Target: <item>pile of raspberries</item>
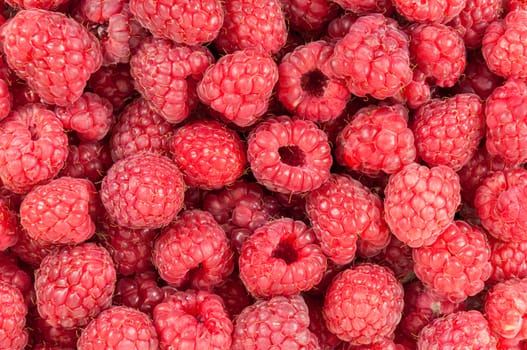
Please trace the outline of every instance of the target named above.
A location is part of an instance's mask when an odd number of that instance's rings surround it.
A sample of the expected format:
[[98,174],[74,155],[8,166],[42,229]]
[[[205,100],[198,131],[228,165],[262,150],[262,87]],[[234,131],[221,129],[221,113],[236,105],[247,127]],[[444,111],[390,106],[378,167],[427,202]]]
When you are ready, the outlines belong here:
[[24,350],[526,350],[527,344],[527,0],[1,0],[0,5],[0,349]]

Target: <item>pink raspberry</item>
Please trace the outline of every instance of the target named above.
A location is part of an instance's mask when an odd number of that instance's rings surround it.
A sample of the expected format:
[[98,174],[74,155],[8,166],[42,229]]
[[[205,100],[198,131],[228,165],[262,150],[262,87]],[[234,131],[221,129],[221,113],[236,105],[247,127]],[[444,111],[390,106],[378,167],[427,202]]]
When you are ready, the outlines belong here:
[[244,308],[252,304],[254,300],[237,274],[234,273],[222,283],[214,288],[214,293],[221,297],[225,305],[226,310],[232,319],[238,316]]
[[415,161],[417,152],[414,143],[414,136],[412,131],[408,126],[408,110],[402,105],[396,104],[391,106],[382,106],[372,105],[362,108],[354,114],[351,121],[341,129],[337,137],[336,144],[336,158],[339,164],[368,175],[377,175],[381,172],[389,174],[398,172],[406,165]]
[[83,243],[76,246],[67,246],[56,252],[51,253],[44,258],[40,266],[35,273],[35,281],[36,301],[39,313],[51,326],[60,326],[67,328],[81,327],[87,324],[103,310],[109,307],[111,303],[116,281],[116,272],[112,259],[106,250],[92,243]]
[[320,350],[329,350],[338,349],[340,350],[339,346],[343,343],[337,336],[329,331],[326,325],[325,320],[323,316],[323,298],[316,298],[308,296],[304,296],[304,299],[308,307],[309,311],[309,316],[310,320],[309,329],[317,338],[320,345]]
[[349,342],[353,345],[364,345],[376,343],[392,335],[402,316],[403,306],[403,287],[396,279],[390,270],[382,266],[371,264],[360,264],[343,271],[334,278],[326,293],[324,302],[323,313],[329,330],[343,340]]
[[343,82],[329,77],[330,73],[326,71],[326,63],[333,53],[333,46],[325,41],[317,41],[298,46],[294,50],[283,57],[279,66],[279,78],[277,88],[279,100],[289,111],[300,118],[320,122],[324,122],[336,118],[343,112],[350,97],[350,93]]
[[487,99],[494,90],[496,88],[503,84],[503,78],[491,72],[481,54],[481,51],[475,51],[469,52],[467,56],[467,64],[465,70],[454,87],[454,91],[458,93],[474,93],[478,95],[483,99]]
[[279,76],[277,65],[269,55],[254,49],[244,49],[222,56],[216,63],[206,70],[197,87],[197,95],[202,102],[221,114],[226,119],[241,127],[251,126],[268,110],[269,100]]
[[181,209],[183,205],[185,186],[183,176],[173,161],[166,157],[155,153],[141,152],[118,161],[110,168],[102,181],[100,193],[102,203],[113,221],[119,225],[131,228],[159,228],[170,223]]
[[152,321],[147,315],[137,310],[131,308],[120,306],[114,306],[103,311],[86,326],[82,331],[78,340],[77,345],[77,350],[93,350],[102,348],[110,350],[116,350],[125,348],[132,349],[157,350],[159,342],[156,330]]
[[120,278],[117,282],[113,300],[113,304],[127,306],[138,310],[148,314],[151,314],[155,306],[165,299],[165,294],[162,287],[158,284],[158,274],[152,269],[130,276]]
[[112,104],[115,111],[120,110],[136,92],[133,85],[133,80],[130,73],[130,67],[126,64],[117,64],[107,67],[102,67],[91,75],[90,79],[87,84],[91,90],[100,96],[109,100]]
[[427,80],[427,77],[425,73],[418,69],[414,69],[413,73],[413,77],[409,84],[407,85],[395,95],[392,98],[395,103],[399,103],[406,104],[407,107],[411,109],[416,109],[426,103],[430,101],[433,92]]
[[[291,29],[301,32],[315,32],[323,29],[327,23],[339,14],[339,8],[334,2],[327,0],[313,0],[309,1],[297,0],[282,0],[282,5],[289,25]],[[290,33],[292,32],[288,32],[288,40]]]
[[28,192],[35,186],[51,179],[56,176],[66,161],[68,153],[68,141],[61,122],[54,113],[41,104],[28,104],[17,108],[5,119],[0,122],[0,179],[6,188],[14,192],[23,194]]
[[[194,96],[195,82],[200,79],[202,74],[208,66],[212,64],[213,58],[210,52],[203,46],[186,46],[174,43],[169,40],[158,38],[144,41],[130,59],[130,71],[136,88],[155,111],[171,123],[175,124],[181,122],[189,115],[190,111],[197,103]],[[159,84],[160,80],[164,83]]]
[[114,0],[110,1],[98,0],[79,0],[79,11],[83,18],[95,23],[102,23],[110,19],[114,15],[120,13],[123,7],[126,2],[125,0]]
[[253,129],[247,139],[248,151],[248,159],[253,174],[258,182],[272,191],[284,193],[297,193],[308,192],[320,187],[329,178],[332,161],[327,135],[314,123],[310,121],[296,120],[286,116],[268,118]]
[[0,282],[0,321],[0,348],[14,350],[20,350],[24,349],[28,341],[28,331],[25,329],[26,317],[28,310],[21,293],[16,287],[4,282]]
[[399,0],[393,0],[393,4],[398,12],[406,19],[413,22],[426,23],[432,24],[433,23],[446,23],[458,16],[465,7],[467,0],[430,0],[415,2],[417,1]]
[[154,323],[159,336],[161,350],[207,349],[214,350],[227,350],[231,347],[233,326],[221,298],[215,294],[205,291],[188,290],[175,293],[156,306],[153,313]]
[[100,183],[100,182],[113,163],[111,158],[109,146],[105,141],[97,142],[88,142],[80,141],[77,145],[70,143],[68,147],[68,157],[64,165],[59,174],[59,176],[66,176],[78,178],[85,178],[96,184]]
[[386,15],[390,15],[392,11],[393,6],[391,0],[366,0],[368,1],[360,0],[332,0],[341,6],[345,10],[361,15],[373,13],[381,13]]
[[169,142],[172,158],[184,175],[187,185],[204,189],[218,189],[232,184],[243,174],[247,162],[246,155],[246,147],[237,133],[223,124],[212,120],[204,119],[181,126],[175,130]]
[[[43,10],[21,10],[3,26],[1,34],[3,38],[3,50],[9,66],[47,103],[65,106],[74,102],[81,96],[91,74],[101,67],[102,57],[98,41],[79,23],[62,13]],[[39,40],[32,39],[39,36]]]
[[456,210],[461,201],[459,177],[453,170],[445,166],[428,167],[414,163],[406,166],[399,172],[391,176],[385,190],[384,208],[386,221],[393,234],[400,240],[413,248],[432,244],[443,230],[453,221]]
[[499,282],[506,281],[510,279],[522,279],[527,277],[527,241],[516,241],[505,242],[494,239],[490,239],[490,244],[491,250],[490,261],[492,268],[492,273],[490,277],[490,282]]
[[0,251],[3,251],[12,246],[16,244],[19,238],[21,229],[20,231],[16,213],[11,209],[7,201],[0,197]]
[[152,256],[153,262],[162,278],[169,283],[177,287],[181,286],[187,283],[194,288],[199,289],[211,288],[225,280],[233,270],[234,266],[232,258],[232,251],[224,231],[214,219],[210,213],[199,210],[186,210],[168,226],[163,229],[160,235],[155,241]]

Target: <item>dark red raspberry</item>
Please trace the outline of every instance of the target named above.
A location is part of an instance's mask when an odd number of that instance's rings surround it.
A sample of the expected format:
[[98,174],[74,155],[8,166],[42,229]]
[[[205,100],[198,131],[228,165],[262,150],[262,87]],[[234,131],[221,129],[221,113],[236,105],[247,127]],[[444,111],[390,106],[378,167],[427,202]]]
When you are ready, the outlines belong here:
[[111,158],[110,149],[106,141],[90,142],[79,141],[78,144],[72,144],[71,141],[68,147],[68,157],[63,168],[62,168],[58,176],[66,176],[78,178],[85,178],[96,184],[100,183],[106,172],[113,163]]
[[454,91],[458,93],[475,93],[485,100],[495,89],[503,84],[503,78],[491,72],[488,68],[486,63],[481,54],[481,51],[472,51],[467,54],[467,64],[465,70],[454,87]]
[[521,0],[505,0],[503,3],[504,8],[505,12],[506,13],[514,11],[523,9],[523,10],[527,9],[525,1]]
[[327,35],[335,42],[343,38],[349,31],[353,23],[356,21],[357,17],[356,15],[350,12],[347,12],[336,18],[329,23],[327,27]]
[[296,120],[286,116],[268,118],[253,129],[248,137],[248,160],[251,166],[251,170],[257,181],[272,191],[284,193],[297,193],[308,192],[320,187],[329,178],[332,161],[327,135],[312,121]]
[[60,245],[50,243],[32,239],[25,230],[21,230],[17,243],[9,249],[19,258],[19,259],[33,268],[38,268],[43,258],[52,252],[59,249]]
[[106,67],[102,67],[91,75],[90,79],[87,84],[90,89],[100,96],[109,100],[114,107],[115,112],[119,110],[134,96],[135,92],[133,84],[133,80],[130,73],[130,67],[126,64],[119,64]]
[[0,179],[5,187],[16,193],[27,193],[35,186],[51,179],[59,172],[67,158],[68,150],[68,141],[61,122],[54,113],[41,104],[28,104],[17,108],[5,119],[0,122]]
[[391,235],[389,244],[376,256],[371,260],[380,265],[386,266],[391,269],[398,280],[404,283],[415,277],[414,274],[413,265],[412,248],[400,241],[395,236]]
[[102,202],[112,220],[119,225],[131,228],[159,228],[170,223],[182,208],[184,197],[185,186],[183,176],[173,161],[166,157],[155,153],[142,152],[123,159],[115,163],[108,171],[102,182],[100,194]]
[[360,17],[351,25],[347,34],[335,44],[334,52],[328,63],[335,77],[345,79],[350,90],[354,95],[362,97],[369,95],[378,99],[383,99],[393,96],[412,81],[412,71],[410,67],[409,44],[408,36],[399,28],[396,21],[381,14],[371,14]]
[[431,0],[418,2],[405,0],[393,0],[393,4],[398,12],[409,21],[423,23],[446,23],[458,16],[465,6],[467,0]]
[[28,310],[21,293],[16,287],[4,282],[0,282],[0,321],[0,348],[14,350],[20,350],[24,349],[28,341],[28,331],[25,329],[26,317]]
[[19,239],[20,233],[21,235],[18,221],[16,213],[10,208],[8,201],[1,197],[0,198],[0,251],[3,251],[10,247],[16,244]]
[[245,286],[237,274],[238,273],[234,273],[222,283],[214,288],[214,293],[221,297],[225,305],[226,310],[232,319],[238,316],[244,308],[252,304],[254,300],[248,292]]
[[345,270],[336,276],[326,292],[323,311],[328,329],[342,340],[350,342],[354,345],[371,344],[378,342],[392,335],[402,316],[403,306],[403,288],[389,269],[378,265],[370,264],[360,264]]
[[320,122],[324,122],[336,118],[343,112],[350,97],[350,93],[343,81],[328,77],[331,73],[326,71],[327,67],[326,63],[333,53],[333,46],[325,41],[318,41],[298,46],[294,50],[283,57],[279,66],[279,78],[277,88],[278,97],[281,103],[292,113],[300,118]]
[[[299,0],[282,0],[282,5],[289,25],[291,29],[301,32],[315,32],[323,29],[327,23],[339,14],[339,8],[334,2],[327,0],[313,0],[309,1]],[[288,32],[288,40],[290,33],[292,32]]]
[[220,122],[204,119],[187,124],[176,129],[169,142],[171,155],[176,164],[185,176],[185,181],[188,186],[211,190],[231,185],[243,174],[247,162],[245,145],[237,133]]
[[[76,349],[77,339],[81,329],[77,328],[66,329],[59,326],[56,327],[52,326],[38,314],[37,308],[33,308],[28,315],[27,319],[30,332],[30,339],[36,343],[40,343],[44,344],[41,350],[46,350],[55,349],[59,350],[72,349],[70,350]],[[37,349],[34,346],[33,349]]]
[[197,86],[197,93],[201,102],[209,106],[215,111],[220,113],[224,118],[241,127],[251,126],[268,110],[269,100],[279,76],[277,65],[269,55],[255,49],[244,49],[223,56],[213,65],[205,71],[203,78]]
[[323,316],[323,298],[316,298],[309,296],[304,296],[304,299],[308,307],[309,311],[309,316],[310,320],[309,329],[317,338],[320,346],[320,350],[332,350],[337,349],[339,345],[343,343],[337,336],[329,331],[326,325],[325,320]]
[[5,2],[11,6],[18,9],[35,9],[52,10],[56,10],[64,4],[68,3],[68,0],[6,0]]
[[418,69],[414,69],[413,73],[413,77],[410,83],[407,85],[395,95],[391,98],[397,103],[401,103],[406,104],[407,107],[411,109],[416,109],[426,103],[430,101],[432,93],[430,85],[427,81],[427,77],[422,71]]
[[120,278],[117,282],[113,302],[116,305],[122,305],[134,308],[147,314],[151,314],[155,306],[165,299],[165,294],[163,289],[158,282],[158,274],[152,269],[127,277]]
[[159,336],[161,350],[207,349],[214,350],[227,350],[231,347],[233,326],[225,309],[222,299],[215,294],[205,291],[188,290],[184,292],[178,292],[168,297],[161,303],[156,306],[153,313],[154,323]]
[[32,276],[22,268],[19,265],[18,259],[13,255],[4,252],[0,252],[0,281],[7,283],[15,287],[20,291],[26,302],[26,304],[30,305],[32,301],[31,299],[34,295],[33,294],[33,285]]
[[358,14],[381,13],[387,15],[391,14],[393,6],[391,0],[366,0],[368,1],[360,0],[332,0],[340,5],[344,9]]
[[0,120],[1,120],[8,116],[11,109],[13,105],[13,96],[11,92],[10,93],[10,88],[8,84],[4,79],[0,78]]
[[65,328],[72,328],[85,325],[102,311],[110,306],[116,282],[116,272],[112,259],[106,250],[92,243],[84,243],[79,245],[64,247],[60,251],[51,253],[44,258],[39,268],[35,273],[35,282],[36,300],[39,314],[52,326],[61,326]]
[[490,239],[491,252],[490,261],[492,268],[492,273],[490,277],[490,282],[499,282],[511,279],[522,279],[527,277],[527,241],[516,241],[505,242],[494,239]]
[[123,7],[126,2],[125,0],[114,0],[110,1],[98,0],[79,0],[79,11],[82,17],[92,22],[97,23],[101,23],[105,22],[110,19],[114,15],[120,13]]
[[103,311],[86,326],[82,331],[78,340],[77,345],[77,350],[94,350],[102,348],[109,350],[116,350],[125,348],[130,349],[157,350],[159,342],[156,330],[152,321],[146,314],[134,309],[122,306],[115,306]]
[[199,289],[211,288],[223,282],[232,271],[234,266],[232,258],[233,254],[225,233],[210,213],[199,210],[188,210],[181,213],[176,220],[162,230],[161,234],[154,243],[153,256],[153,262],[162,278],[169,283],[177,287],[187,283],[194,288]]

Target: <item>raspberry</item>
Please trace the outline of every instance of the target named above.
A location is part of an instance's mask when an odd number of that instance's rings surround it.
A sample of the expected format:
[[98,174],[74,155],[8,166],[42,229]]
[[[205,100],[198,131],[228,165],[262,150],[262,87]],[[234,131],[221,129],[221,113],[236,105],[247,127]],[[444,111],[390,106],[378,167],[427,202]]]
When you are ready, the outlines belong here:
[[416,149],[414,143],[414,136],[407,124],[408,120],[408,112],[403,105],[396,104],[391,106],[382,106],[372,105],[362,108],[354,114],[351,121],[340,130],[336,142],[336,158],[339,164],[368,175],[377,175],[381,172],[389,174],[398,172],[406,165],[416,161]]
[[136,92],[133,85],[133,80],[130,73],[130,67],[126,64],[118,64],[107,67],[102,67],[91,75],[90,79],[87,84],[91,90],[100,96],[109,100],[112,104],[115,111],[120,110],[126,103],[129,99],[133,98]]
[[19,266],[16,257],[12,257],[6,253],[0,252],[0,281],[8,284],[17,288],[21,293],[24,298],[27,305],[30,305],[33,294],[33,283],[31,275]]
[[57,10],[63,5],[68,3],[68,0],[7,0],[6,3],[12,7],[18,9],[34,9],[53,10]]
[[66,329],[59,326],[56,327],[52,326],[38,314],[38,310],[35,308],[30,311],[27,319],[29,324],[30,334],[30,339],[36,342],[46,344],[42,348],[42,350],[56,349],[53,347],[56,346],[57,350],[76,349],[77,339],[80,332],[79,328]]
[[175,131],[169,142],[171,154],[176,164],[184,175],[187,185],[204,189],[218,189],[233,184],[243,173],[247,162],[245,146],[238,134],[221,123],[211,120],[200,120],[182,126]]
[[476,350],[489,350],[496,349],[496,338],[489,329],[489,325],[486,319],[479,311],[473,310],[469,311],[459,311],[433,321],[420,332],[418,338],[417,347],[419,350],[430,349],[455,349],[470,348]]
[[337,336],[329,331],[326,325],[325,321],[323,317],[323,300],[320,298],[315,298],[307,296],[304,296],[304,299],[308,307],[309,311],[309,316],[310,320],[309,329],[317,338],[320,345],[320,350],[332,350],[336,348],[343,343]]
[[420,69],[415,69],[413,73],[413,77],[409,84],[407,85],[395,95],[393,96],[393,100],[397,103],[404,103],[408,108],[415,109],[430,101],[432,93],[431,88],[429,84],[426,79],[427,79],[426,75]]
[[168,155],[169,151],[169,141],[173,133],[173,129],[172,125],[150,107],[147,101],[142,98],[138,98],[127,105],[120,114],[117,122],[112,129],[110,143],[112,159],[115,161],[119,160],[142,151],[147,151],[159,153],[163,155]]
[[226,310],[232,319],[238,316],[244,308],[252,304],[255,301],[247,291],[244,284],[236,273],[234,273],[222,283],[214,288],[214,293],[218,295],[223,300]]
[[158,274],[153,270],[148,270],[131,276],[120,278],[117,282],[113,302],[116,305],[122,305],[131,307],[147,314],[151,314],[156,305],[163,301],[165,294],[162,288],[158,283]]
[[16,244],[19,238],[20,233],[20,229],[18,223],[17,217],[15,213],[9,206],[7,201],[0,197],[0,251],[3,251],[12,246]]
[[329,23],[327,27],[327,34],[329,38],[334,39],[331,41],[337,41],[343,38],[349,31],[353,23],[356,21],[357,17],[356,15],[350,12],[347,12],[336,18]]
[[227,239],[225,233],[210,213],[199,210],[186,210],[168,226],[164,228],[154,244],[153,255],[153,262],[162,278],[169,283],[178,287],[188,282],[193,288],[200,289],[211,288],[225,280],[233,270],[232,252]]
[[5,80],[0,78],[0,121],[8,116],[11,109],[13,105],[13,97],[11,93],[10,92],[10,88],[8,84]]
[[527,78],[527,73],[526,54],[522,52],[526,50],[524,41],[520,38],[526,33],[524,28],[527,26],[527,10],[521,10],[510,11],[503,19],[497,19],[488,25],[482,40],[482,54],[490,70],[494,73],[508,79],[511,78],[523,79]]
[[67,158],[68,150],[68,140],[60,121],[54,113],[40,104],[29,104],[17,108],[5,119],[0,122],[0,179],[6,188],[14,192],[22,194],[28,192],[35,186],[51,179],[57,175]]
[[279,77],[277,89],[280,102],[292,113],[301,118],[318,122],[324,122],[336,118],[343,112],[350,97],[350,93],[344,83],[339,80],[329,78],[330,73],[325,72],[326,68],[325,64],[334,51],[332,45],[324,41],[318,41],[298,46],[294,50],[283,57],[279,66]]
[[9,249],[20,259],[20,260],[29,265],[33,268],[38,268],[43,258],[60,247],[60,245],[50,243],[32,239],[25,230],[21,230],[17,243]]
[[412,22],[427,23],[431,24],[436,23],[446,23],[458,16],[465,7],[467,0],[430,0],[417,2],[405,0],[394,0],[393,3],[396,9],[403,17]]
[[308,192],[320,187],[329,178],[332,159],[326,134],[311,121],[297,120],[285,116],[268,118],[253,129],[248,137],[248,159],[253,174],[257,181],[272,191],[284,193],[297,193]]
[[110,350],[127,348],[128,349],[135,349],[154,350],[158,349],[158,341],[157,334],[152,321],[146,314],[131,308],[120,306],[115,306],[103,311],[83,329],[78,340],[77,347],[78,350],[88,350],[104,348]]
[[369,0],[365,1],[359,0],[332,0],[341,6],[345,10],[358,14],[381,13],[386,15],[390,15],[392,11],[393,6],[391,1],[387,0]]
[[478,95],[483,99],[487,99],[494,89],[502,85],[503,81],[503,78],[496,75],[489,70],[486,63],[483,58],[480,51],[473,51],[467,54],[467,64],[465,70],[454,87],[454,91],[458,93],[474,93]]
[[0,304],[0,347],[4,349],[19,350],[24,349],[28,341],[28,335],[27,330],[25,330],[26,315],[28,310],[21,293],[18,289],[4,282],[0,282],[0,300],[2,301]]
[[386,266],[392,270],[397,279],[403,283],[410,279],[414,278],[413,267],[412,249],[392,235],[389,244],[376,256],[371,260],[380,265]]
[[261,51],[271,54],[277,53],[286,43],[287,33],[285,14],[282,9],[282,3],[278,0],[268,0],[263,2],[252,0],[225,0],[224,4],[225,18],[224,23],[214,43],[220,52],[232,53],[238,50],[242,50],[250,48],[255,48]]
[[490,241],[491,252],[490,261],[492,268],[492,273],[490,277],[490,282],[497,282],[506,281],[510,279],[522,279],[527,277],[527,241],[512,242],[503,242],[492,238]]
[[98,23],[102,23],[110,19],[114,15],[120,13],[126,1],[124,0],[114,0],[110,1],[98,0],[79,0],[79,9],[81,16],[92,22]]
[[413,248],[432,244],[442,231],[453,221],[456,210],[461,201],[459,177],[452,169],[442,165],[430,168],[415,163],[406,166],[399,172],[390,176],[389,181],[385,189],[385,198],[384,203],[385,219],[393,234],[401,241]]
[[328,329],[342,340],[350,342],[354,345],[371,344],[378,342],[392,335],[401,318],[403,309],[403,287],[396,279],[390,270],[382,266],[370,264],[360,264],[345,270],[336,276],[326,292],[324,303],[323,312]]
[[197,87],[197,93],[200,100],[222,115],[226,119],[241,127],[251,126],[268,110],[269,101],[275,85],[279,78],[278,67],[270,56],[255,49],[244,49],[223,56],[213,65],[207,69]]
[[3,26],[1,34],[3,38],[3,50],[9,66],[47,103],[65,106],[74,102],[81,96],[91,74],[101,67],[102,57],[98,41],[80,24],[62,13],[43,10],[21,10]]
[[[199,80],[203,72],[213,61],[212,55],[205,47],[197,46],[190,47],[176,44],[166,39],[152,39],[144,42],[132,56],[130,60],[130,71],[136,88],[149,103],[153,109],[171,123],[175,124],[181,122],[189,115],[190,111],[197,101],[193,101],[195,80]],[[164,83],[159,84],[160,80]]]
[[409,42],[408,36],[403,31],[399,29],[396,21],[381,14],[371,14],[360,17],[351,25],[347,34],[335,44],[334,52],[328,62],[329,66],[335,77],[345,79],[352,94],[362,97],[369,95],[380,100],[393,96],[412,81],[412,76],[408,46]]
[[161,350],[169,349],[173,350],[194,349],[227,350],[231,347],[233,326],[225,309],[223,302],[219,296],[206,291],[188,290],[184,292],[177,292],[166,299],[155,307],[153,316],[155,326],[159,335]]
[[105,141],[99,142],[88,142],[80,141],[77,145],[70,143],[68,147],[68,157],[63,168],[62,168],[58,176],[66,176],[78,178],[85,178],[96,184],[100,183],[100,182],[112,164],[112,161],[109,148]]
[[116,272],[112,259],[106,250],[92,243],[83,243],[79,245],[64,247],[60,251],[51,253],[44,258],[39,268],[35,273],[35,281],[36,301],[39,314],[52,326],[60,326],[67,328],[81,327],[86,325],[91,319],[110,306],[116,282]]
[[[312,32],[322,30],[326,25],[329,22],[338,15],[339,9],[336,4],[328,0],[313,0],[309,1],[297,0],[282,0],[282,5],[289,25],[291,29],[301,32],[307,31]],[[288,32],[288,40],[290,34]]]
[[167,157],[153,153],[142,152],[120,160],[112,165],[102,182],[100,194],[102,202],[112,220],[119,225],[135,229],[148,228],[156,229],[169,224],[178,213],[183,205],[185,185],[182,174],[174,163]]

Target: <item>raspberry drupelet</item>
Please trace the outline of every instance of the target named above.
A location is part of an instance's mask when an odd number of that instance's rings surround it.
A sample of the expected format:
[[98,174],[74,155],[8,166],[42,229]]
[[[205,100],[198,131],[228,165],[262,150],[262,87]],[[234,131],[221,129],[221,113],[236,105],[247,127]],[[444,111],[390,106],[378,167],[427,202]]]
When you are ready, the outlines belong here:
[[16,212],[10,207],[8,201],[0,196],[0,251],[3,251],[12,246],[16,244],[19,239],[20,234],[21,234]]
[[425,23],[446,23],[450,21],[460,14],[463,9],[465,8],[467,0],[427,0],[423,1],[393,0],[393,4],[398,12],[406,19],[412,22]]
[[137,93],[134,88],[133,84],[133,80],[130,73],[130,66],[127,64],[118,64],[106,67],[102,67],[91,75],[90,79],[87,84],[87,87],[98,95],[109,100],[112,104],[115,112],[120,111],[125,104],[132,99]]
[[14,350],[20,350],[24,349],[28,342],[28,333],[25,328],[26,322],[26,317],[28,310],[21,292],[14,286],[5,282],[0,282],[0,320],[0,348]]
[[490,261],[492,267],[492,271],[489,282],[502,282],[511,279],[522,279],[527,277],[527,241],[513,241],[505,242],[495,239],[490,239],[491,254]]
[[95,142],[88,142],[76,140],[72,142],[71,137],[68,147],[68,157],[58,176],[63,176],[88,179],[95,184],[99,184],[106,173],[113,163],[111,157],[110,148],[106,140]]
[[[315,32],[324,29],[328,22],[338,15],[339,11],[338,5],[332,1],[326,0],[314,0],[307,2],[300,0],[282,0],[283,8],[290,28],[299,32]],[[288,40],[291,33],[291,30],[288,34]]]

